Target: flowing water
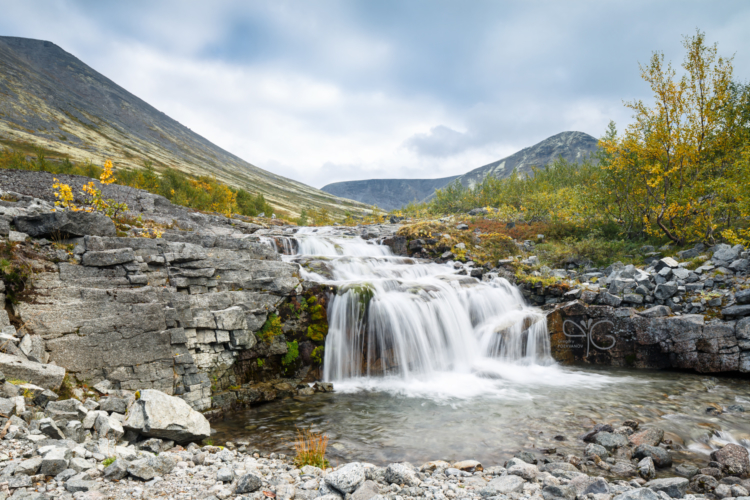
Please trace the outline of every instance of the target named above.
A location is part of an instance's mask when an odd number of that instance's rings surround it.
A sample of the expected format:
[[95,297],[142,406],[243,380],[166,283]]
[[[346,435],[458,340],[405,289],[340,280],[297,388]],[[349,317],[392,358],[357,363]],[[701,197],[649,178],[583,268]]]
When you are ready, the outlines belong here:
[[526,305],[519,291],[502,278],[481,282],[466,275],[464,265],[427,263],[392,255],[388,248],[332,228],[304,228],[292,237],[278,238],[272,244],[284,252],[284,259],[301,263],[305,279],[336,285],[338,292],[329,302],[329,331],[325,345],[324,378],[334,384],[336,392],[275,402],[239,413],[219,424],[219,440],[246,434],[258,449],[288,451],[299,426],[326,432],[331,438],[330,455],[341,460],[363,459],[377,463],[474,458],[497,465],[522,448],[549,449],[581,455],[582,442],[577,438],[595,422],[617,423],[633,417],[647,424],[653,423],[674,434],[670,437],[682,448],[676,458],[705,464],[710,450],[729,440],[750,445],[750,414],[733,411],[714,416],[706,413],[707,404],[730,406],[750,402],[750,386],[746,381],[666,372],[561,367],[551,359],[544,312]]

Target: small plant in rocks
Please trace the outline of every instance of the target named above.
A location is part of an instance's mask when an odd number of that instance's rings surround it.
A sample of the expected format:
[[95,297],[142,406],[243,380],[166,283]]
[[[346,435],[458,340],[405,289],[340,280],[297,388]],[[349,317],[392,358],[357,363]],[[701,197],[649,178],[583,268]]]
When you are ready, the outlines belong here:
[[328,436],[318,433],[316,433],[309,429],[302,430],[298,429],[298,435],[294,445],[296,453],[294,462],[297,467],[302,467],[306,465],[310,465],[324,469],[328,467],[329,463],[325,458],[325,454],[328,442]]

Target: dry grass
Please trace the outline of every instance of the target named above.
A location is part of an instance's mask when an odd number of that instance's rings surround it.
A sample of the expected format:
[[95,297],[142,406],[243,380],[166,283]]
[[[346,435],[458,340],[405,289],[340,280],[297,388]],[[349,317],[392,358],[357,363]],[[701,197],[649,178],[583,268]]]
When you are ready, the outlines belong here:
[[328,442],[328,436],[322,434],[316,433],[309,429],[302,430],[298,429],[298,435],[294,445],[296,453],[295,460],[295,465],[298,467],[309,465],[324,469],[328,467],[329,463],[325,458],[325,454]]

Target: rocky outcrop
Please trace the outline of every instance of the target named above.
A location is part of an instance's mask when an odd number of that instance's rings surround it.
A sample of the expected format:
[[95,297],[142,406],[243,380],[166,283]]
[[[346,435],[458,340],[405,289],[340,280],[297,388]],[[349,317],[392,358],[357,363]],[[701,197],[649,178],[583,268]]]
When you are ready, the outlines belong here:
[[689,315],[653,317],[650,310],[641,311],[631,308],[587,304],[577,300],[558,307],[548,315],[548,323],[553,357],[561,362],[582,363],[655,369],[672,368],[693,370],[703,373],[728,372],[750,372],[750,317],[737,321],[706,320],[703,315]]
[[16,356],[0,353],[0,371],[8,378],[27,382],[48,389],[56,390],[61,386],[67,370],[59,366],[35,362]]
[[355,200],[371,206],[374,205],[387,211],[399,209],[411,202],[418,202],[432,195],[436,190],[445,187],[459,176],[452,176],[438,179],[376,179],[338,182],[329,184],[321,188],[321,190],[339,197]]
[[[13,193],[0,206],[0,221],[22,225],[31,235],[46,235],[52,225],[69,230],[55,233],[55,243],[39,236],[6,249],[35,270],[23,286],[21,300],[7,300],[13,324],[3,310],[0,319],[6,355],[21,360],[8,365],[6,375],[47,387],[59,387],[67,369],[72,384],[108,382],[113,389],[133,390],[155,389],[185,400],[192,408],[203,411],[271,400],[282,396],[315,391],[306,385],[317,378],[327,331],[325,308],[328,290],[300,281],[299,264],[282,262],[273,245],[283,237],[284,231],[225,217],[174,210],[161,238],[135,237],[143,233],[133,226],[126,237],[95,236],[71,237],[82,232],[97,232],[99,220],[72,214],[57,217],[50,202]],[[165,211],[140,213],[155,223],[165,224]],[[55,377],[49,381],[41,377],[44,368]]]

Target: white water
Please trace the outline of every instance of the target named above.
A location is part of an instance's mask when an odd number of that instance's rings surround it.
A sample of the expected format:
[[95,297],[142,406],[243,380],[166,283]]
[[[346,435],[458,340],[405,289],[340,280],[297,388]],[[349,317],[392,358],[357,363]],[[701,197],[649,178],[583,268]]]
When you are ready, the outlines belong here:
[[338,391],[347,392],[368,389],[435,398],[469,398],[489,395],[504,398],[528,398],[528,392],[522,388],[526,384],[558,386],[574,385],[599,386],[611,382],[607,376],[563,371],[551,358],[545,315],[541,310],[527,305],[518,289],[501,277],[484,282],[459,273],[461,265],[428,263],[393,255],[388,247],[355,237],[344,236],[339,228],[302,228],[294,237],[296,245],[284,244],[284,249],[296,247],[296,253],[284,259],[306,262],[316,261],[327,266],[327,276],[303,269],[305,279],[337,286],[338,293],[328,302],[329,330],[325,346],[324,379],[335,382]]

